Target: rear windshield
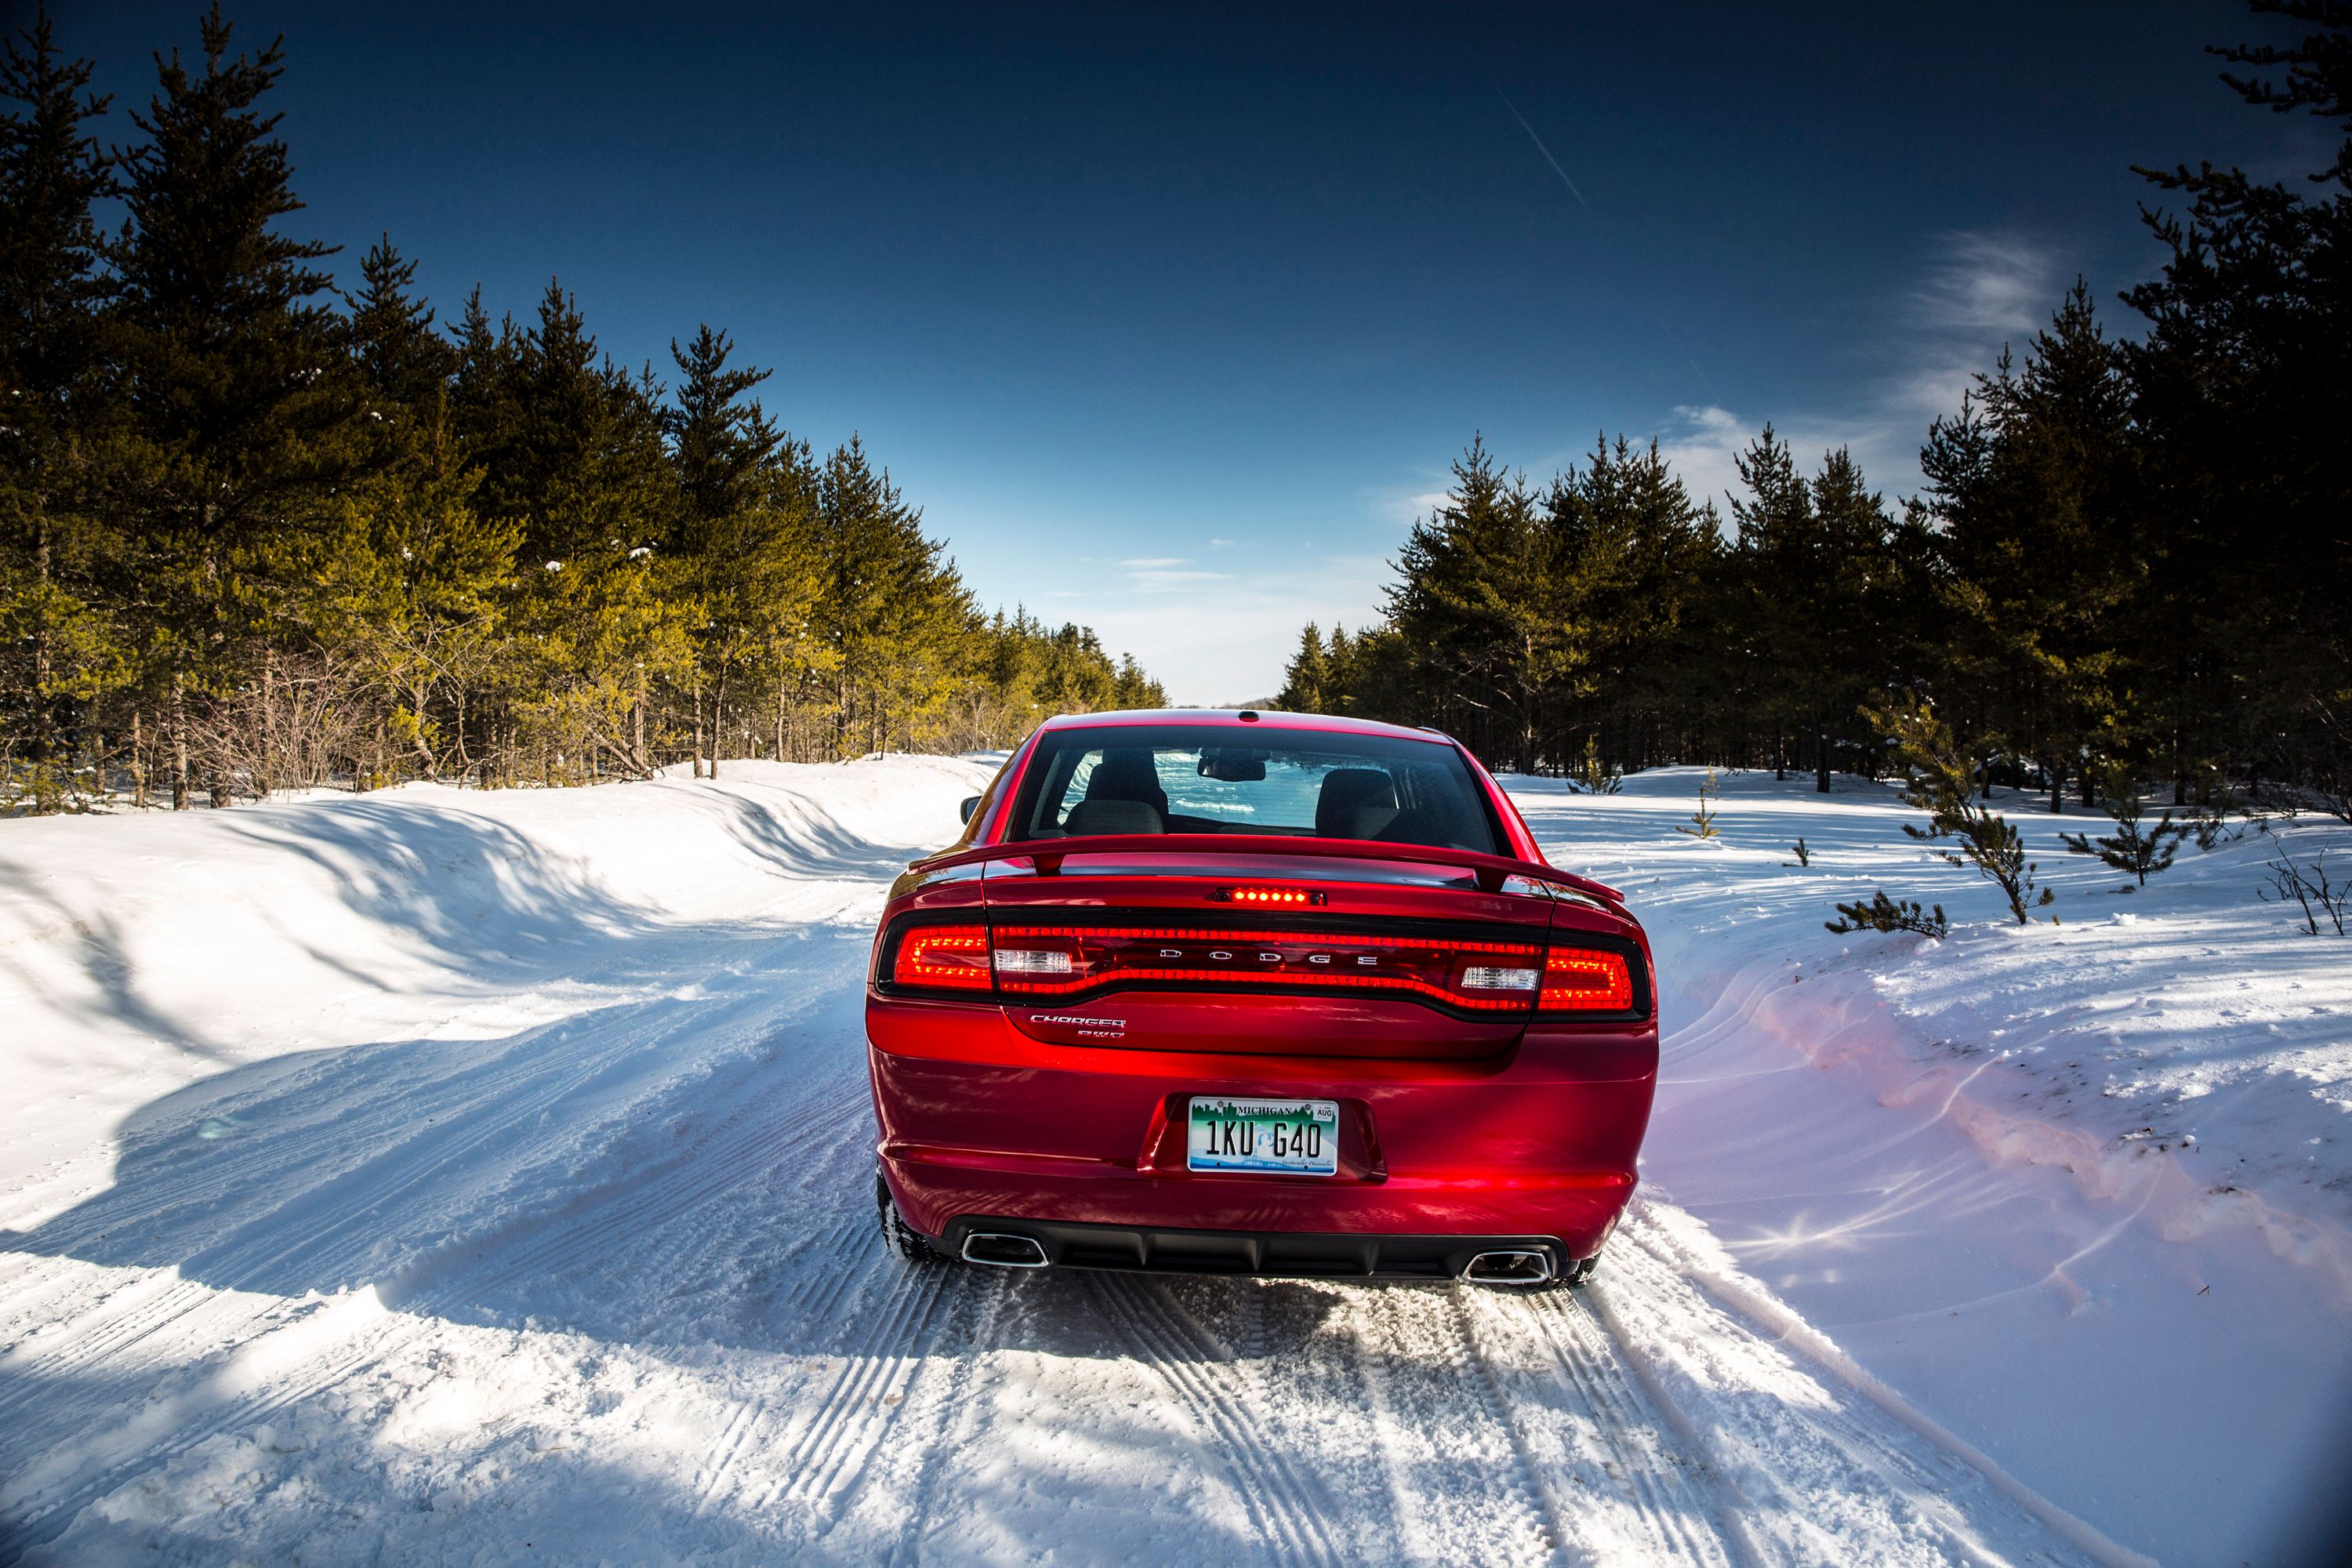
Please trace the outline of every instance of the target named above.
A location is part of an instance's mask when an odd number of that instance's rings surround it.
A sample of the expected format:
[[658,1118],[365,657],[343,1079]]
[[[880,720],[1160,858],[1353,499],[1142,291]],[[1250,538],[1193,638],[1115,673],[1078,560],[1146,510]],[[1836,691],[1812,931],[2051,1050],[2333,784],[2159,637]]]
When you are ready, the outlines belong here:
[[1056,731],[1044,736],[1025,772],[1012,821],[1016,840],[1119,834],[1240,834],[1365,839],[1502,853],[1497,827],[1459,752],[1448,743],[1382,736],[1229,727],[1138,725]]

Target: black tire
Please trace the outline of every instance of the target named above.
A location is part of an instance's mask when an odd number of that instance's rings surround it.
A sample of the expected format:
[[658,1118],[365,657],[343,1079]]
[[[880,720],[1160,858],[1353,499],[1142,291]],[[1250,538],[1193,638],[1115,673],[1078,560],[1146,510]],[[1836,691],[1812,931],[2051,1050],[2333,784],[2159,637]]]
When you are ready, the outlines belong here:
[[931,1241],[907,1223],[898,1209],[882,1175],[877,1172],[875,1178],[875,1189],[879,1226],[885,1245],[909,1263],[920,1266],[935,1265],[945,1261],[944,1256]]

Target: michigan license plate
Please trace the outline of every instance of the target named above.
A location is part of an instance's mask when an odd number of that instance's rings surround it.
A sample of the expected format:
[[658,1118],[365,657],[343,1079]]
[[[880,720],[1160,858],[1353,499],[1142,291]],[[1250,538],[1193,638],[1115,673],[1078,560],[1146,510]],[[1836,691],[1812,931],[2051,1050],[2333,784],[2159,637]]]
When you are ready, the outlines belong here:
[[1188,1167],[1192,1171],[1270,1173],[1327,1176],[1336,1174],[1338,1102],[1319,1100],[1246,1100],[1201,1097],[1189,1100]]

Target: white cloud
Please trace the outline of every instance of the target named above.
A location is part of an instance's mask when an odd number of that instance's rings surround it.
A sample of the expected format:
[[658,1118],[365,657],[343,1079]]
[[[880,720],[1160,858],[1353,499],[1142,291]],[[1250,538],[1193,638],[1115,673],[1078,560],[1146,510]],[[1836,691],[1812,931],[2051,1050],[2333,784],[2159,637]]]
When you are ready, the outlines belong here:
[[1189,558],[1170,557],[1129,558],[1118,563],[1124,569],[1127,583],[1139,594],[1163,594],[1199,584],[1231,580],[1231,574],[1195,568]]
[[1914,296],[1923,321],[1938,331],[1976,339],[2028,334],[2044,321],[2054,304],[2055,279],[2053,261],[2044,248],[2017,235],[1961,232],[1946,235],[1941,241],[1944,252]]
[[1445,504],[1451,499],[1444,488],[1429,489],[1424,487],[1392,487],[1366,490],[1365,499],[1372,514],[1400,531]]
[[1942,253],[1908,300],[1914,324],[1896,347],[1907,362],[1885,388],[1885,400],[1923,429],[1929,419],[1957,412],[1974,375],[1990,370],[2003,345],[2022,342],[2045,322],[2057,305],[2063,285],[2055,258],[2042,247],[2016,235],[1960,232],[1942,237]]
[[1887,370],[1872,382],[1860,406],[1840,410],[1781,410],[1761,415],[1741,414],[1717,405],[1679,406],[1657,436],[1663,451],[1697,500],[1713,500],[1728,520],[1727,497],[1740,490],[1733,457],[1748,447],[1769,417],[1807,470],[1835,447],[1848,447],[1871,481],[1895,505],[1922,486],[1916,458],[1931,420],[1957,413],[1975,374],[1990,370],[2004,343],[2022,343],[2056,308],[2062,286],[2057,260],[2043,247],[2012,234],[1958,232],[1943,236],[1919,283],[1900,296],[1883,341]]

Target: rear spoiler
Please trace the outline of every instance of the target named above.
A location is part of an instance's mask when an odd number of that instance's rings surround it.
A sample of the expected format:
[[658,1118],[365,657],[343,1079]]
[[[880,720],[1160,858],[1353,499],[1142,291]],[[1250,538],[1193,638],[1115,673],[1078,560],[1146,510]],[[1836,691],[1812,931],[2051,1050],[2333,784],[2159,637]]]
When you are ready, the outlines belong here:
[[1623,895],[1613,887],[1538,862],[1442,847],[1370,841],[1246,835],[1179,834],[1076,837],[977,847],[916,862],[926,870],[1016,858],[1034,858],[1040,875],[1057,875],[1066,858],[1074,854],[1148,854],[1151,853],[1244,854],[1419,863],[1458,868],[1473,872],[1482,892],[1499,892],[1507,879],[1515,876],[1563,887],[1622,906]]

